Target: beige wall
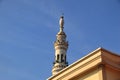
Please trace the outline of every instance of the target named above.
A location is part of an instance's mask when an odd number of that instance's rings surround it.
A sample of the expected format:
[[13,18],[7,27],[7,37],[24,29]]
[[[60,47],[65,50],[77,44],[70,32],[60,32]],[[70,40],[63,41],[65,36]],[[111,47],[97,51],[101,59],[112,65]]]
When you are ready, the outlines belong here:
[[73,80],[103,80],[101,79],[102,75],[102,68],[97,69],[99,68],[86,72],[84,75],[79,76],[75,79]]

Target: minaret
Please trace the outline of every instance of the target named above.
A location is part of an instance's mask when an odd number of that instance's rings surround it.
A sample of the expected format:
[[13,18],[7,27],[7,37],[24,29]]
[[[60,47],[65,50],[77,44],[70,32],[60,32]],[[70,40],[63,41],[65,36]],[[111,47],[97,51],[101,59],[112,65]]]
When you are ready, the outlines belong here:
[[52,75],[54,75],[67,66],[68,66],[68,62],[66,60],[66,54],[68,47],[68,41],[66,41],[66,37],[67,37],[64,31],[63,32],[64,26],[64,17],[62,16],[61,15],[59,23],[60,27],[60,31],[58,33],[56,37],[57,37],[56,41],[54,42],[55,54],[55,60],[53,64]]

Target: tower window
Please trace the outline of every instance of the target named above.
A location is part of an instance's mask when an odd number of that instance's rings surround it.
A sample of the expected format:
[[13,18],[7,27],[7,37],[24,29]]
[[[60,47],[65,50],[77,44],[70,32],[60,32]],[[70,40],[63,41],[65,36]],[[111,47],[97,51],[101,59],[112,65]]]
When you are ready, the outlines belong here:
[[59,53],[57,56],[57,61],[59,61]]
[[62,53],[61,56],[61,62],[64,62],[63,55]]

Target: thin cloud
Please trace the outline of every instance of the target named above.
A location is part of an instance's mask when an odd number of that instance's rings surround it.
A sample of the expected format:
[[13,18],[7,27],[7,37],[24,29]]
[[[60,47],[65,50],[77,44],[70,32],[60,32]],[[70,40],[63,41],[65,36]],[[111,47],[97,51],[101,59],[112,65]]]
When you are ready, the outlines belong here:
[[34,0],[21,0],[19,1],[27,6],[29,6],[29,8],[33,8],[37,10],[41,10],[39,11],[42,12],[42,13],[50,16],[54,18],[58,18],[56,17],[58,16],[60,11],[59,10],[57,5],[55,4],[53,5],[54,2],[51,1],[52,4],[50,5],[48,4],[51,4],[46,1],[42,0],[37,1],[37,0],[32,1]]

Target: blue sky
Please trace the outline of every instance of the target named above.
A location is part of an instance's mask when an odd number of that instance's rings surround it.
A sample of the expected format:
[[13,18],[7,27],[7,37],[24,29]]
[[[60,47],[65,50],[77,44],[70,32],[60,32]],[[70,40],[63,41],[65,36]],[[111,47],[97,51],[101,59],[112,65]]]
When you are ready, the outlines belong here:
[[77,60],[86,55],[90,52],[94,50],[99,47],[102,47],[118,54],[120,53],[120,0],[0,0],[0,80],[45,80],[51,75],[52,63],[54,59],[54,48],[53,44],[56,38],[56,35],[59,30],[59,19],[62,13],[64,13],[65,23],[64,28],[65,26],[65,31],[67,35],[67,39],[69,42],[69,48],[67,52],[67,60],[70,64]]

